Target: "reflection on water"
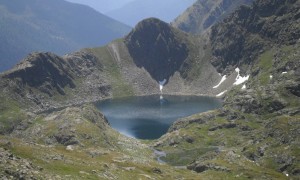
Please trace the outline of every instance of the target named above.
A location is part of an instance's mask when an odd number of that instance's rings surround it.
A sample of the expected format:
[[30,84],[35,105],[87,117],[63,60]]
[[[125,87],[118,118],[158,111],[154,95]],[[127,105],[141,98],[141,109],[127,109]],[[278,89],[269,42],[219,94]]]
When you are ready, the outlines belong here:
[[155,139],[166,133],[170,125],[179,118],[188,116],[197,113],[215,109],[221,106],[221,102],[219,99],[208,97],[184,96],[164,96],[154,95],[152,96],[134,97],[118,99],[112,99],[99,102],[96,104],[100,111],[104,113],[112,127],[121,133],[130,137],[141,139]]

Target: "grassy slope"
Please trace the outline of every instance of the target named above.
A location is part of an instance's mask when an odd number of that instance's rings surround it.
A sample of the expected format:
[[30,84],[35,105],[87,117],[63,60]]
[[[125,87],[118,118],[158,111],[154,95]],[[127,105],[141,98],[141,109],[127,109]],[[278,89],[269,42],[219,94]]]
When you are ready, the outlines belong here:
[[0,133],[8,133],[12,131],[16,125],[20,123],[23,120],[27,118],[27,116],[25,112],[20,108],[18,103],[12,99],[5,97],[2,95],[0,95],[0,112],[1,110],[0,119]]
[[[107,46],[103,47],[102,47],[90,49],[88,51],[92,52],[104,65],[104,72],[109,75],[109,79],[111,86],[112,84],[112,89],[113,97],[119,97],[130,96],[134,95],[134,93],[132,87],[128,84],[126,82],[123,78],[121,74],[121,70],[116,61],[112,56],[109,51]],[[122,40],[118,40],[116,41],[120,41]]]
[[[134,139],[126,138],[110,128],[105,123],[95,108],[90,105],[86,105],[79,107],[72,107],[46,115],[38,115],[33,122],[33,124],[25,130],[19,132],[22,134],[15,133],[14,137],[1,136],[0,146],[10,150],[16,156],[23,159],[28,159],[34,166],[40,169],[35,176],[45,178],[57,178],[78,179],[82,178],[89,179],[114,179],[118,178],[125,179],[139,178],[144,179],[150,178],[159,179],[179,179],[184,177],[192,179],[198,175],[187,170],[180,169],[176,169],[167,165],[160,164],[154,159],[152,150],[147,146]],[[80,143],[72,145],[74,150],[67,150],[65,145],[58,143],[47,144],[47,139],[52,138],[61,133],[69,134],[73,134]],[[2,174],[4,170],[9,168],[10,170],[17,171],[18,165],[12,167],[0,165],[0,173]]]

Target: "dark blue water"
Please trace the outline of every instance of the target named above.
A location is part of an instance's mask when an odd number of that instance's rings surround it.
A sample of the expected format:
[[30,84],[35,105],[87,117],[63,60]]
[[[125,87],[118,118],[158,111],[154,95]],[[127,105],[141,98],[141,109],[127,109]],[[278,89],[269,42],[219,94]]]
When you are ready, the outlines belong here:
[[209,97],[185,96],[164,96],[163,98],[158,95],[152,95],[154,96],[133,97],[118,99],[112,99],[101,101],[96,104],[98,108],[106,117],[112,127],[124,135],[140,139],[156,139],[165,134],[172,123],[180,118],[188,116],[197,113],[219,108],[222,104],[221,100],[215,98]]

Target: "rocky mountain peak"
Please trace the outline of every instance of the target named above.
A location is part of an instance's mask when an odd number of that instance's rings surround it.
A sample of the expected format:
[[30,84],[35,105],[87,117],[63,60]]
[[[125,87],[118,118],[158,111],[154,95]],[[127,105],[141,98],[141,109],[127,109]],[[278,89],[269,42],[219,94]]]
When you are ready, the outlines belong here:
[[2,77],[9,79],[14,79],[20,83],[17,83],[23,86],[29,85],[28,86],[37,88],[45,92],[48,92],[49,96],[52,88],[55,88],[60,94],[64,94],[63,88],[66,86],[73,88],[75,87],[71,73],[69,72],[70,68],[68,63],[62,58],[52,53],[46,52],[48,53],[32,53],[20,63],[16,65],[13,69],[5,73]]
[[188,35],[172,27],[168,24],[158,19],[154,18],[150,18],[140,22],[125,39],[125,42],[129,51],[129,52],[137,66],[145,68],[156,81],[160,81],[164,79],[167,79],[180,69],[181,65],[188,56]]

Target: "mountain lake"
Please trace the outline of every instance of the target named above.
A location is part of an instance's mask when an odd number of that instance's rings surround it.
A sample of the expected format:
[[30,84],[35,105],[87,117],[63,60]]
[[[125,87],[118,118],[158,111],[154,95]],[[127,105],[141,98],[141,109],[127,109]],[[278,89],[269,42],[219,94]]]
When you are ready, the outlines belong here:
[[207,111],[221,107],[222,101],[219,99],[211,97],[199,96],[172,96],[166,95],[162,96],[158,95],[150,95],[152,96],[130,97],[104,100],[96,103],[97,108],[104,114],[112,127],[121,133],[127,136],[139,139],[157,139],[167,132],[172,123],[180,118],[188,116],[193,114]]

